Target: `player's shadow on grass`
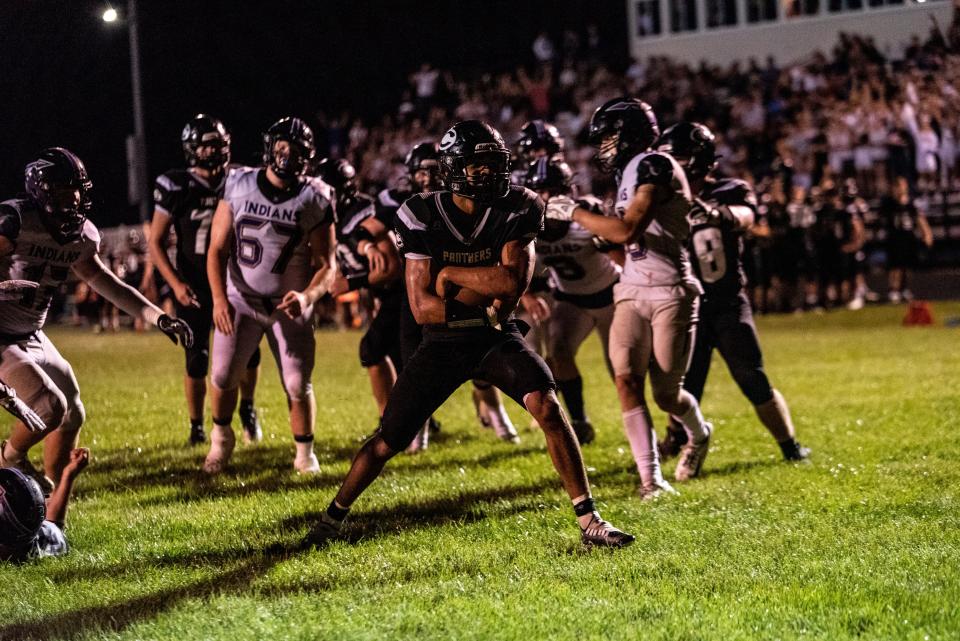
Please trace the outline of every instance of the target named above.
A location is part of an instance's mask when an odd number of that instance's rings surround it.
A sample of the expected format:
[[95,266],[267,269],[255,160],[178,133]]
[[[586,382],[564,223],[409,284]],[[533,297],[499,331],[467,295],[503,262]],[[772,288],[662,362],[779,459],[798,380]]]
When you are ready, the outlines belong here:
[[758,468],[769,467],[782,464],[781,462],[771,459],[754,459],[743,461],[734,461],[716,466],[705,465],[702,472],[703,479],[718,476],[729,476],[744,473]]
[[[337,581],[320,578],[290,586],[253,587],[257,579],[265,575],[278,564],[308,550],[299,544],[278,544],[254,551],[241,547],[228,550],[192,553],[123,563],[106,568],[87,568],[82,572],[51,573],[50,579],[59,582],[105,578],[132,573],[140,575],[146,566],[179,568],[204,566],[227,567],[226,571],[190,584],[157,591],[119,603],[94,606],[57,614],[34,621],[0,627],[0,641],[28,641],[36,639],[71,639],[99,631],[119,632],[139,622],[151,619],[189,600],[201,600],[220,595],[258,594],[269,597],[279,597],[294,592],[322,592],[353,581],[349,575]],[[478,522],[491,516],[504,517],[528,511],[539,511],[545,499],[543,482],[522,485],[463,492],[459,496],[404,504],[391,508],[361,512],[347,529],[345,539],[351,543],[451,524],[462,525]],[[285,531],[296,530],[295,539],[319,516],[319,512],[311,512],[284,519],[278,526]],[[383,577],[384,584],[393,584],[404,577]],[[417,577],[423,580],[424,574],[418,570]],[[512,500],[509,505],[502,505],[503,500]]]

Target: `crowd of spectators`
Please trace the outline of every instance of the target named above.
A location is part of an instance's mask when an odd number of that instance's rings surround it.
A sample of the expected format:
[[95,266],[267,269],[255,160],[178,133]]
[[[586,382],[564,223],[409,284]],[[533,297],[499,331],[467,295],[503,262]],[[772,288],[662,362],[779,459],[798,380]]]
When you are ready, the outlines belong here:
[[[608,99],[623,94],[638,96],[653,106],[663,127],[683,119],[703,122],[717,134],[722,174],[743,178],[755,185],[768,209],[792,204],[785,226],[804,228],[805,244],[798,275],[778,273],[772,244],[797,234],[761,227],[747,257],[760,309],[790,309],[848,302],[858,307],[868,293],[862,279],[864,242],[880,241],[889,233],[880,215],[884,198],[893,192],[898,178],[906,178],[912,200],[918,198],[920,215],[926,203],[946,204],[950,194],[960,189],[960,92],[960,23],[955,19],[944,34],[935,24],[925,41],[916,36],[898,60],[882,54],[871,38],[842,33],[831,53],[819,53],[780,67],[774,61],[692,66],[658,56],[617,66],[601,53],[595,27],[580,34],[568,30],[554,41],[544,32],[533,43],[534,64],[498,73],[455,72],[425,64],[410,74],[408,88],[398,97],[396,110],[373,123],[347,114],[332,120],[319,113],[320,135],[329,155],[348,158],[358,169],[365,189],[371,193],[402,180],[404,155],[415,143],[436,138],[455,120],[474,118],[488,120],[512,143],[524,122],[537,117],[553,121],[567,140],[567,157],[580,190],[608,197],[614,183],[591,168],[592,149],[584,144],[584,130],[594,109]],[[835,192],[867,223],[863,234],[850,222],[835,245],[861,257],[840,261],[816,254],[816,246],[830,222],[816,219]],[[919,252],[933,241],[923,221],[914,221]],[[890,297],[895,300],[910,293],[902,279],[891,283]]]

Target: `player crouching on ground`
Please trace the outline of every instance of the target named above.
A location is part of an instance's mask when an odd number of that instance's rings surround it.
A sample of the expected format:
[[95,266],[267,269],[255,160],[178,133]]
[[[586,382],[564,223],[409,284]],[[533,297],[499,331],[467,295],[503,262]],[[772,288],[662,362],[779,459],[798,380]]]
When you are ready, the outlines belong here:
[[300,118],[285,118],[273,124],[264,135],[264,167],[240,167],[230,171],[214,217],[207,267],[213,302],[214,333],[211,384],[211,404],[214,426],[211,435],[211,447],[202,469],[209,474],[218,474],[230,460],[236,441],[231,424],[238,397],[238,388],[247,365],[265,333],[277,364],[288,401],[291,428],[296,446],[294,468],[300,473],[317,473],[320,467],[313,450],[316,405],[311,382],[316,347],[313,323],[314,303],[328,291],[335,276],[332,189],[320,180],[303,175],[315,153],[313,132]]
[[[178,337],[186,347],[194,343],[190,327],[182,321],[171,318],[108,270],[98,255],[100,236],[94,224],[86,218],[91,206],[92,185],[82,160],[64,148],[45,149],[25,170],[26,196],[0,203],[0,278],[35,282],[39,286],[27,288],[19,298],[0,301],[0,380],[17,390],[20,397],[44,421],[45,429],[37,433],[21,421],[16,424],[8,440],[0,444],[0,468],[16,467],[36,480],[47,495],[54,489],[51,479],[59,479],[72,449],[76,447],[85,413],[74,371],[42,330],[54,295],[73,272],[99,294],[126,313],[158,326],[176,345]],[[45,475],[31,466],[26,452],[43,438]]]
[[398,377],[376,433],[361,447],[338,493],[304,542],[317,546],[338,535],[341,523],[360,494],[378,477],[387,461],[407,447],[426,420],[460,385],[474,377],[490,382],[523,406],[536,418],[546,437],[549,454],[575,509],[585,544],[617,547],[631,543],[635,539],[602,520],[595,508],[577,440],[557,400],[554,381],[544,361],[527,346],[512,314],[529,281],[534,254],[533,241],[542,228],[544,204],[531,190],[509,184],[509,152],[497,130],[479,121],[460,122],[445,133],[439,145],[441,176],[446,190],[412,196],[397,212],[397,229],[411,311],[424,329],[423,341]]
[[[772,387],[764,370],[761,350],[749,300],[745,290],[746,278],[741,259],[743,233],[753,225],[757,207],[756,195],[750,185],[740,179],[715,178],[712,173],[716,165],[715,137],[707,127],[698,123],[683,122],[666,129],[659,140],[658,149],[671,155],[684,169],[695,198],[689,217],[692,229],[689,242],[694,270],[704,290],[700,300],[698,327],[691,362],[684,380],[684,389],[701,401],[714,349],[719,351],[741,391],[753,405],[760,420],[780,446],[784,459],[794,461],[806,459],[811,451],[797,443],[791,416],[784,397]],[[677,455],[688,439],[686,432],[675,419],[671,419],[666,436],[658,445],[661,456],[666,459]]]
[[68,552],[68,544],[64,533],[67,508],[74,481],[89,463],[89,449],[78,448],[71,451],[53,494],[46,501],[38,483],[19,470],[12,468],[0,469],[0,561],[22,562],[28,559],[62,555]]

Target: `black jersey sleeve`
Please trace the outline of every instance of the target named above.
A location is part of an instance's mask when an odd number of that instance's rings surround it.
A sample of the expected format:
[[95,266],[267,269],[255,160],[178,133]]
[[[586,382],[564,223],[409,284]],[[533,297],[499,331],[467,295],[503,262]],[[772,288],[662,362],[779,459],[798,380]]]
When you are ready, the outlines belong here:
[[14,242],[18,238],[21,226],[21,218],[19,210],[10,204],[2,203],[0,206],[0,235]]
[[674,165],[667,157],[659,153],[651,153],[640,159],[637,165],[636,184],[637,187],[647,184],[651,184],[657,186],[669,186],[673,180],[674,174]]
[[514,210],[509,214],[507,222],[506,241],[517,240],[525,244],[534,240],[544,229],[545,202],[531,190],[525,189],[522,197]]
[[164,214],[173,215],[177,208],[177,203],[184,191],[183,187],[179,184],[168,174],[162,174],[156,178],[153,195],[154,201],[154,209]]
[[728,179],[719,182],[716,188],[713,190],[712,197],[719,205],[748,207],[756,214],[758,210],[758,203],[756,194],[751,186],[745,181],[738,179]]
[[404,258],[419,259],[426,259],[431,258],[427,235],[428,226],[426,222],[427,209],[421,197],[415,196],[405,201],[397,211],[395,221],[395,229],[397,237],[398,250]]

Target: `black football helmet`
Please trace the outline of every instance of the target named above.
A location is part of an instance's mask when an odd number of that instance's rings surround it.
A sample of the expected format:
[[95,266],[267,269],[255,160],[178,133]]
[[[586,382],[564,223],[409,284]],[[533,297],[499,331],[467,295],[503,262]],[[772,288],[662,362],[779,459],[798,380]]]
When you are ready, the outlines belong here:
[[356,183],[356,169],[347,159],[338,159],[324,158],[316,165],[316,176],[335,189],[338,203],[353,199],[358,190]]
[[622,97],[607,101],[595,111],[591,118],[588,129],[588,140],[597,150],[594,160],[602,171],[609,172],[622,168],[634,156],[650,149],[661,135],[656,116],[648,104],[636,98]]
[[435,191],[441,188],[439,176],[439,154],[437,142],[423,142],[414,146],[406,156],[404,163],[408,171],[410,180],[414,187],[421,192]]
[[567,163],[557,160],[551,160],[546,157],[541,157],[531,164],[524,182],[526,187],[537,192],[548,192],[550,196],[569,194],[572,189],[571,185],[573,173]]
[[[301,119],[294,117],[285,117],[273,124],[263,135],[264,147],[263,160],[266,166],[270,167],[277,176],[286,181],[293,180],[304,174],[316,153],[313,130]],[[289,153],[276,153],[275,146],[278,141],[286,141],[289,145]]]
[[25,188],[28,195],[34,202],[43,215],[44,224],[61,244],[78,236],[91,207],[91,197],[92,183],[83,162],[74,154],[65,148],[53,147],[44,150],[25,167]]
[[521,129],[521,134],[517,142],[517,155],[531,162],[536,159],[538,152],[543,151],[542,155],[551,156],[564,151],[565,142],[558,129],[552,124],[548,123],[543,120],[537,119],[525,123]]
[[[184,127],[181,134],[181,139],[185,159],[189,167],[198,167],[212,171],[222,170],[230,162],[231,154],[230,148],[231,142],[231,136],[221,121],[214,117],[201,113],[193,117]],[[210,154],[204,157],[198,156],[198,149],[203,146],[210,146],[214,148]]]
[[[452,192],[463,197],[485,201],[489,201],[507,194],[510,186],[510,175],[509,171],[510,153],[498,131],[489,125],[477,120],[469,120],[457,123],[444,134],[439,145],[440,178],[444,186]],[[487,171],[471,173],[468,168],[472,166],[485,167]]]
[[691,177],[699,178],[708,175],[716,166],[718,157],[716,153],[716,138],[709,128],[702,124],[694,122],[681,122],[666,129],[661,136],[657,144],[657,149],[673,156]]
[[46,515],[44,497],[38,483],[16,468],[0,468],[0,559],[4,556],[4,547],[12,554],[31,542],[39,530]]

